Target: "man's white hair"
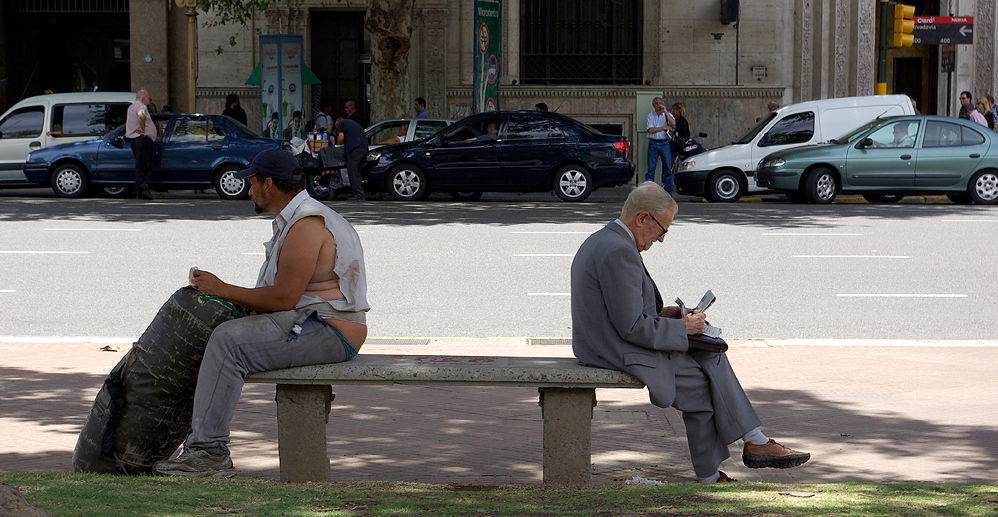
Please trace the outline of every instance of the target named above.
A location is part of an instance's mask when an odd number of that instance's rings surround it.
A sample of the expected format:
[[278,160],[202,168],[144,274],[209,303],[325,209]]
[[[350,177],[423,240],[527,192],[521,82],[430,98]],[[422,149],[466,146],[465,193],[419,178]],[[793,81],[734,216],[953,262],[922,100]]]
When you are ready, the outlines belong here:
[[646,181],[636,186],[629,194],[623,206],[621,214],[621,218],[632,217],[642,212],[647,212],[655,216],[662,214],[667,210],[674,214],[678,212],[678,205],[674,199],[659,185],[652,181]]
[[143,89],[139,89],[136,93],[136,100],[140,100],[147,96],[148,96],[148,94],[147,90]]

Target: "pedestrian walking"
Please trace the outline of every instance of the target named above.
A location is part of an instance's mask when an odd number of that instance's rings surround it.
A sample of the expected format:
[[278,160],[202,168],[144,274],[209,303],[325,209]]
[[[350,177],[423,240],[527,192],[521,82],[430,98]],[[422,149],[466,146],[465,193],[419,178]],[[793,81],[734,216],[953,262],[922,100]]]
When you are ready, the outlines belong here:
[[223,110],[222,115],[231,117],[244,125],[248,125],[247,120],[247,114],[240,105],[240,101],[238,95],[234,93],[229,93],[226,98],[226,108]]
[[672,193],[673,189],[673,181],[671,169],[672,165],[671,142],[675,125],[675,118],[666,111],[662,97],[654,97],[653,102],[653,110],[646,118],[646,127],[648,135],[648,168],[645,177],[647,181],[655,181],[656,169],[660,158],[663,164],[662,180],[663,186],[667,192]]
[[348,176],[350,183],[351,193],[346,201],[365,201],[365,193],[361,184],[362,180],[361,175],[363,165],[366,161],[368,150],[368,142],[363,126],[348,118],[338,121],[335,128],[337,145],[344,145]]
[[146,89],[139,89],[136,93],[136,98],[126,111],[125,139],[130,145],[135,161],[135,189],[136,199],[154,199],[148,188],[148,182],[151,178],[152,168],[153,143],[157,136],[157,129],[147,108],[152,99]]

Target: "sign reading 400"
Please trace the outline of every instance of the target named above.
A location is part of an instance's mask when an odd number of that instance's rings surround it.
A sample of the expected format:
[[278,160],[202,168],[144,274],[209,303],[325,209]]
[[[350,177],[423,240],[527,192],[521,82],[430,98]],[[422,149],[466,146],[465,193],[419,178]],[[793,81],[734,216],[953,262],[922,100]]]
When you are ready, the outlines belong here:
[[923,16],[921,17],[913,17],[914,27],[912,34],[914,44],[932,45],[947,44],[973,44],[973,17],[957,17]]

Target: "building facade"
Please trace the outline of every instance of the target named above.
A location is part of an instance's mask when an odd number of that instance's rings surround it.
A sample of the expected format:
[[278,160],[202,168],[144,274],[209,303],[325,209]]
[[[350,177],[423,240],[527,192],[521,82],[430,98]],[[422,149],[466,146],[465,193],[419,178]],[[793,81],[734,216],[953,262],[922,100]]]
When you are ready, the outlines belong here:
[[[712,148],[735,140],[764,113],[770,100],[785,104],[820,98],[874,94],[876,81],[878,14],[881,2],[866,0],[503,0],[500,109],[531,109],[539,101],[562,113],[639,142],[652,95],[662,96],[668,105],[683,101],[694,133],[705,132],[704,144]],[[274,0],[244,26],[205,26],[213,15],[198,12],[196,44],[196,104],[190,104],[187,35],[189,16],[182,0],[11,0],[0,3],[0,102],[5,107],[47,88],[75,92],[97,82],[103,90],[148,88],[158,106],[169,103],[174,111],[221,112],[226,94],[238,93],[253,125],[260,124],[258,87],[245,84],[259,60],[259,34],[302,34],[305,43],[305,61],[323,83],[307,87],[307,110],[314,114],[322,97],[332,99],[336,115],[347,100],[355,100],[362,113],[370,114],[370,37],[363,24],[369,0]],[[924,45],[888,51],[888,93],[908,93],[924,114],[955,114],[957,93],[966,89],[980,95],[998,91],[996,40],[998,29],[995,0],[907,0],[919,15],[974,16],[974,45],[957,45],[953,72],[943,71],[940,47]],[[408,70],[412,97],[426,97],[431,116],[457,118],[471,113],[475,0],[416,0]],[[83,42],[86,46],[53,44],[53,34]]]

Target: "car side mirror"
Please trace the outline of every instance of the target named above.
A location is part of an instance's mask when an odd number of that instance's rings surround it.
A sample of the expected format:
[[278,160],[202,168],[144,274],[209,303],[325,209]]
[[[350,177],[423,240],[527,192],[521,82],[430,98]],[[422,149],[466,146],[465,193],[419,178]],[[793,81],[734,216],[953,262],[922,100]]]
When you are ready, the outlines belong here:
[[866,138],[862,140],[861,140],[857,146],[858,149],[865,149],[865,148],[874,146],[874,141],[870,138]]
[[3,133],[4,132],[0,131],[0,139],[4,138],[3,137]]
[[700,132],[698,135],[699,138],[706,138],[708,135],[704,132]]

